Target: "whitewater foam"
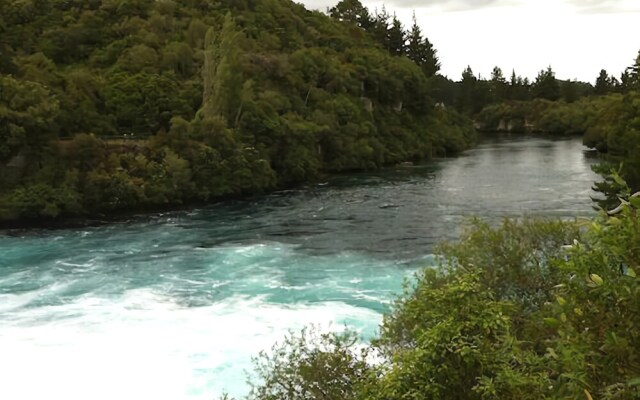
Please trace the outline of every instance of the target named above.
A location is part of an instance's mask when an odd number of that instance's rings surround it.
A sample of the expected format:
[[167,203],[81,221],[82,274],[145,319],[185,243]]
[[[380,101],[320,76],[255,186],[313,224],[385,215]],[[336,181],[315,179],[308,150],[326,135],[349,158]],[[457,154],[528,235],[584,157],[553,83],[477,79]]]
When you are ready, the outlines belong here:
[[359,323],[356,329],[364,335],[373,335],[381,314],[339,302],[324,302],[290,305],[269,303],[266,296],[233,296],[205,307],[183,307],[174,299],[152,289],[128,290],[122,297],[113,299],[84,296],[69,304],[23,310],[20,321],[0,326],[0,376],[4,377],[0,390],[0,398],[20,399],[47,398],[83,399],[132,398],[174,399],[179,398],[210,399],[224,391],[239,396],[247,391],[244,371],[251,369],[251,356],[268,349],[291,329],[298,330],[311,324],[338,329],[345,323]]

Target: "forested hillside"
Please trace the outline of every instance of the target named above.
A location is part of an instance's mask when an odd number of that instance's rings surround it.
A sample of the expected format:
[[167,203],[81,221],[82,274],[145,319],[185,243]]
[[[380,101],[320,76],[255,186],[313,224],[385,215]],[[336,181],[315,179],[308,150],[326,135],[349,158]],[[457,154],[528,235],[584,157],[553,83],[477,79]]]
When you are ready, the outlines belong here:
[[436,105],[430,78],[437,70],[432,47],[414,28],[415,47],[392,47],[397,20],[386,14],[369,19],[376,29],[370,32],[334,10],[333,18],[287,0],[206,1],[136,0],[74,1],[51,0],[1,1],[0,13],[0,220],[8,220],[106,213],[122,210],[138,210],[210,200],[220,196],[253,193],[314,179],[322,173],[375,168],[394,163],[452,154],[468,147],[475,139],[470,120]]

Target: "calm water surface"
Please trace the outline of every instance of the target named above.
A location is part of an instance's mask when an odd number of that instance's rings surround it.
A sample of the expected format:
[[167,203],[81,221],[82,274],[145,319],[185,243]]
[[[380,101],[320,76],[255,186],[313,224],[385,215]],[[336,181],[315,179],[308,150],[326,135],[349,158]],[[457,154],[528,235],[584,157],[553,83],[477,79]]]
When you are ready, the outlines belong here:
[[67,399],[211,399],[225,391],[236,395],[246,393],[245,370],[250,368],[250,357],[282,338],[289,328],[295,330],[312,323],[337,331],[346,325],[361,332],[364,339],[375,334],[382,313],[399,290],[403,279],[431,261],[432,245],[444,239],[455,239],[465,221],[473,215],[496,221],[505,216],[537,215],[566,218],[591,215],[591,184],[596,179],[579,139],[497,138],[484,140],[477,148],[456,159],[442,160],[429,165],[337,177],[321,184],[247,200],[216,205],[203,209],[140,218],[132,222],[74,230],[15,232],[0,239],[0,399],[62,398]]

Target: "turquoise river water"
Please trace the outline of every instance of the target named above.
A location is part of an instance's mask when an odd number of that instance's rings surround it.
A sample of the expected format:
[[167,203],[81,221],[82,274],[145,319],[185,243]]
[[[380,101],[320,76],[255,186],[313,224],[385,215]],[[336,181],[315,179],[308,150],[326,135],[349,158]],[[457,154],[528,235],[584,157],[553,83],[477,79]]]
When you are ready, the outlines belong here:
[[342,330],[345,325],[360,332],[364,340],[375,334],[383,313],[401,288],[402,280],[432,262],[431,250],[438,241],[456,238],[465,221],[473,215],[496,221],[503,217],[531,215],[567,218],[593,214],[590,199],[592,182],[598,177],[589,169],[592,162],[578,139],[496,138],[483,140],[478,147],[457,158],[437,161],[427,165],[335,177],[324,183],[239,201],[226,202],[200,209],[137,217],[128,222],[78,229],[14,231],[0,232],[0,399],[214,399],[224,391],[236,396],[247,392],[245,370],[251,370],[251,357],[283,337],[288,330],[297,330],[312,323],[326,329]]

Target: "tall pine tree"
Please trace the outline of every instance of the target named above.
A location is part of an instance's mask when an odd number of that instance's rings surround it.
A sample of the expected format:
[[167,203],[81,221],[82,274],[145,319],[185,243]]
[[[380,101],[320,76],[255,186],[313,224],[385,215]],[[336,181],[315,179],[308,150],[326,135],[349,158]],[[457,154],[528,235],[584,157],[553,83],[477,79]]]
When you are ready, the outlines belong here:
[[391,17],[386,10],[386,6],[383,6],[380,12],[376,11],[376,15],[373,23],[372,32],[374,38],[382,47],[386,49],[390,49],[389,43],[389,39],[390,21]]
[[539,73],[533,86],[533,93],[535,98],[540,98],[552,101],[558,100],[560,97],[560,86],[550,65],[546,70],[541,70]]
[[596,95],[605,95],[613,91],[613,78],[609,76],[606,70],[602,69],[596,81],[595,86],[595,91]]
[[398,56],[404,54],[405,50],[405,32],[402,24],[394,13],[392,20],[391,26],[388,31],[388,39],[389,51],[393,54]]
[[437,52],[427,38],[423,38],[421,29],[418,25],[416,17],[414,12],[412,27],[407,36],[406,56],[420,66],[426,76],[429,77],[434,76],[440,69],[440,64],[437,56]]

